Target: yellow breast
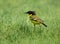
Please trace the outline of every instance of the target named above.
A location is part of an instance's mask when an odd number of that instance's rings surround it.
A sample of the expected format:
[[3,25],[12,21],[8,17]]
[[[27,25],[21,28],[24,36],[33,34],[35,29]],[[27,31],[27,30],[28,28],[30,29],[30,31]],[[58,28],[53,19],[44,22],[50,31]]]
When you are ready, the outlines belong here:
[[39,24],[41,23],[37,20],[33,20],[37,17],[34,15],[30,14],[29,17],[32,23],[35,24]]

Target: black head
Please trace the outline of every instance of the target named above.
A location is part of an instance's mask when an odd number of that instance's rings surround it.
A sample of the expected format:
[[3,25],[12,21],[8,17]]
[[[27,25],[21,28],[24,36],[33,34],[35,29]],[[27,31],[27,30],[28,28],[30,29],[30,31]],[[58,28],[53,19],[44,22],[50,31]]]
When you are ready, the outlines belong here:
[[35,12],[36,11],[29,11],[25,13],[27,14],[31,15],[29,14],[36,15]]

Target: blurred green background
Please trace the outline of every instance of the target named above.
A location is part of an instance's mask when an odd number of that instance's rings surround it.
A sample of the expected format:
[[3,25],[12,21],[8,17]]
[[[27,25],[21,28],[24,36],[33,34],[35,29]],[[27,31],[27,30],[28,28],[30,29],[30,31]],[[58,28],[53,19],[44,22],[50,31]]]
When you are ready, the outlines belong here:
[[[60,0],[0,0],[0,44],[60,44],[60,17],[59,19],[60,15]],[[44,20],[48,27],[46,28],[43,26],[42,25],[34,27],[36,28],[34,32],[34,29],[33,24],[28,20],[28,18],[29,20],[28,15],[24,14],[26,12],[30,10],[32,10],[36,11],[37,16],[38,16],[43,20]]]

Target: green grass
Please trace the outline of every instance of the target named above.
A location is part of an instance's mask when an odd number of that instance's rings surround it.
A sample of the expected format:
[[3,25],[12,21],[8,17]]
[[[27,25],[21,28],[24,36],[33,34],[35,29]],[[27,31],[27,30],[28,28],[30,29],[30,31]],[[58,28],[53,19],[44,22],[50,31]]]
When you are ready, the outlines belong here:
[[[0,44],[60,44],[60,0],[0,0]],[[35,27],[35,32],[33,26],[33,25],[28,19],[28,15],[24,14],[26,11],[30,11],[28,10],[32,10],[36,11],[37,16],[38,16],[42,19],[44,20],[48,27],[46,28],[43,26],[42,25],[38,26]]]

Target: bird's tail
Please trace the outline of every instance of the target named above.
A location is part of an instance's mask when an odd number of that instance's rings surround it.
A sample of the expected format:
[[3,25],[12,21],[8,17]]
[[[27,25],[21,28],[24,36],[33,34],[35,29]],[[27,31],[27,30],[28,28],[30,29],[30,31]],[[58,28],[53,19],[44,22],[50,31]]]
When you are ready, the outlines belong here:
[[46,28],[47,26],[47,25],[43,23],[42,23]]

